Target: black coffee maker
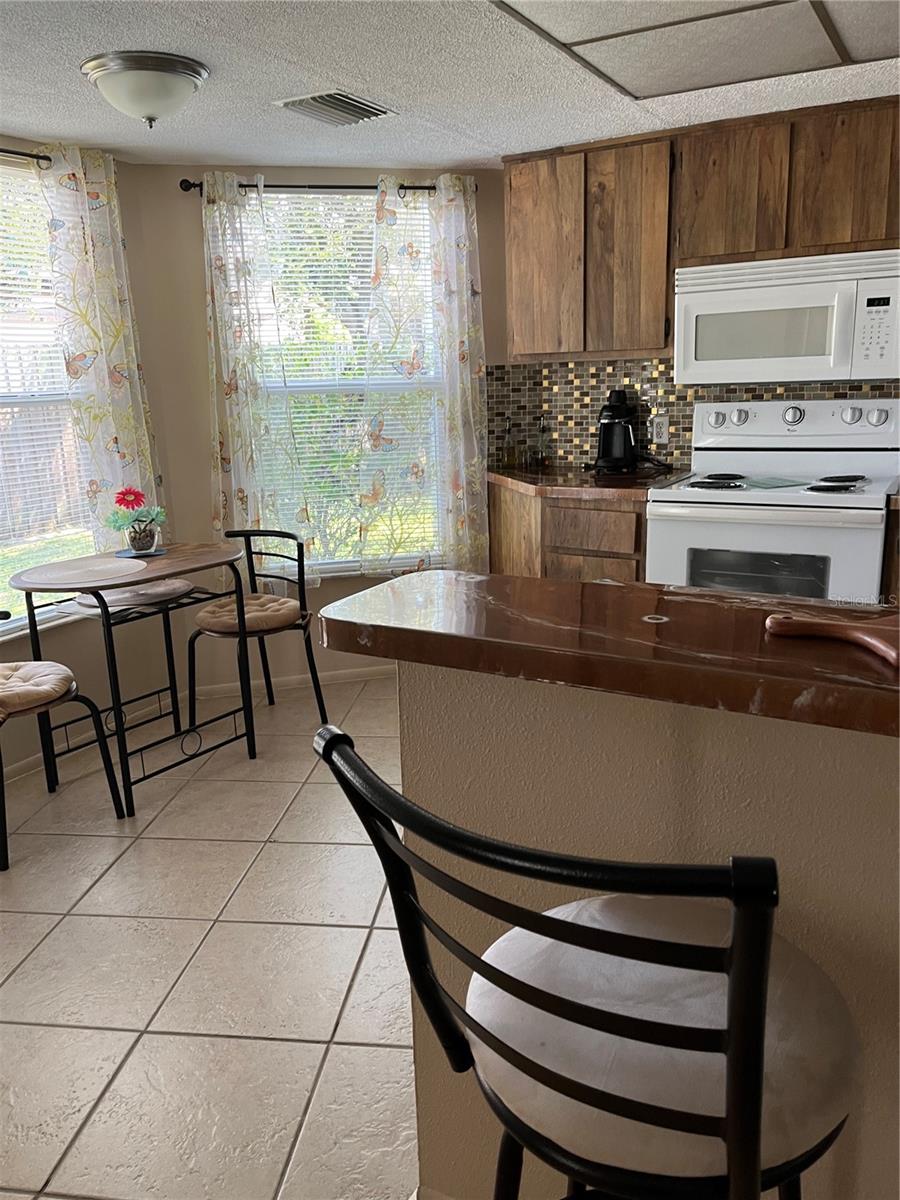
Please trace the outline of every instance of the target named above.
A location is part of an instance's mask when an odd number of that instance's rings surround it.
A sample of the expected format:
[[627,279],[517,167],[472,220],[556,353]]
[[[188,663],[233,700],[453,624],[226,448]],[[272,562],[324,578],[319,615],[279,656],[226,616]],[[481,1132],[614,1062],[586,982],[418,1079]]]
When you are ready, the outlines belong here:
[[621,474],[635,471],[639,457],[636,449],[634,423],[637,417],[636,406],[629,404],[626,391],[622,389],[612,389],[600,412],[597,454],[593,469],[598,474]]

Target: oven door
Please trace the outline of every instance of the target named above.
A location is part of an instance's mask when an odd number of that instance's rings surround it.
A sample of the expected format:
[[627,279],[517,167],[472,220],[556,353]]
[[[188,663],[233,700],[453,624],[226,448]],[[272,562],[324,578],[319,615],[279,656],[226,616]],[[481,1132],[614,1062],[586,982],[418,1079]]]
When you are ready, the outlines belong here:
[[850,379],[857,290],[856,280],[676,292],[675,357],[675,383],[680,384],[775,382]]
[[884,537],[884,511],[863,509],[763,507],[707,503],[687,504],[651,502],[648,506],[646,578],[648,582],[742,592],[872,603],[878,600]]

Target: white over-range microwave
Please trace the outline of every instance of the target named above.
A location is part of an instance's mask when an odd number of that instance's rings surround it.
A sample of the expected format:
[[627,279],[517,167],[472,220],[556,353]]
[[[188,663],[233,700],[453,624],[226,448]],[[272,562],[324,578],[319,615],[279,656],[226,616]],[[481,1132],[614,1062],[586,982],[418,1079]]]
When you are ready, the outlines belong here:
[[879,379],[900,376],[900,250],[883,250],[852,254],[837,254],[676,269],[674,375],[676,384],[697,384]]

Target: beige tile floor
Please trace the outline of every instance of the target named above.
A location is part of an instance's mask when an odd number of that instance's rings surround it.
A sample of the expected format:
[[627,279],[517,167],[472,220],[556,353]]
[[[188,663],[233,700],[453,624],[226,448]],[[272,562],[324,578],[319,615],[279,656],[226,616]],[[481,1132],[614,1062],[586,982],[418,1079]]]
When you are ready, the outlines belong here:
[[[393,916],[376,856],[345,799],[310,749],[318,717],[308,688],[281,693],[276,708],[258,707],[259,755],[252,763],[239,743],[136,788],[136,817],[116,823],[92,751],[62,759],[62,788],[49,799],[37,774],[8,785],[11,869],[0,877],[0,1200],[7,1196],[126,1200],[409,1200],[417,1179],[409,993]],[[393,783],[401,780],[394,678],[327,687],[329,717],[355,735],[359,749]]]

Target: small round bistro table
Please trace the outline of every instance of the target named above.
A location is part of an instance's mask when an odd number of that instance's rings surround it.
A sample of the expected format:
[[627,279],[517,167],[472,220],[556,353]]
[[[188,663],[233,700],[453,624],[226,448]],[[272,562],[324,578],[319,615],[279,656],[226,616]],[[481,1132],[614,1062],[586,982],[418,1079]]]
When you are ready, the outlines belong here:
[[[113,553],[98,554],[36,566],[17,573],[9,580],[10,586],[25,593],[32,657],[37,661],[42,659],[37,610],[59,607],[72,601],[74,593],[92,595],[102,625],[111,703],[103,715],[112,717],[113,729],[110,735],[116,737],[126,816],[134,815],[133,786],[188,760],[235,741],[246,739],[249,758],[256,757],[248,649],[241,575],[238,566],[244,550],[234,543],[210,544],[180,543],[165,547],[165,553],[147,557],[118,557]],[[170,612],[234,594],[239,628],[238,669],[241,694],[241,706],[184,728],[181,721],[170,624]],[[114,637],[115,627],[158,616],[162,616],[169,681],[167,687],[124,700],[121,693]],[[104,593],[202,572],[219,567],[229,569],[234,586],[222,592],[198,586],[172,600],[142,602],[130,608],[109,603]],[[170,710],[139,724],[145,724],[171,715],[174,732],[132,751],[128,751],[125,705],[170,692]],[[37,716],[48,791],[54,792],[58,786],[57,757],[90,743],[68,746],[68,721],[54,726],[47,712]],[[143,753],[180,738],[182,755],[151,772],[144,769]],[[230,716],[234,718],[234,735],[205,746],[202,728]],[[66,749],[55,749],[53,731],[66,729]],[[35,594],[64,594],[64,598],[35,604]],[[141,757],[140,775],[132,774],[131,757]],[[243,732],[238,730],[237,715],[243,716]]]

